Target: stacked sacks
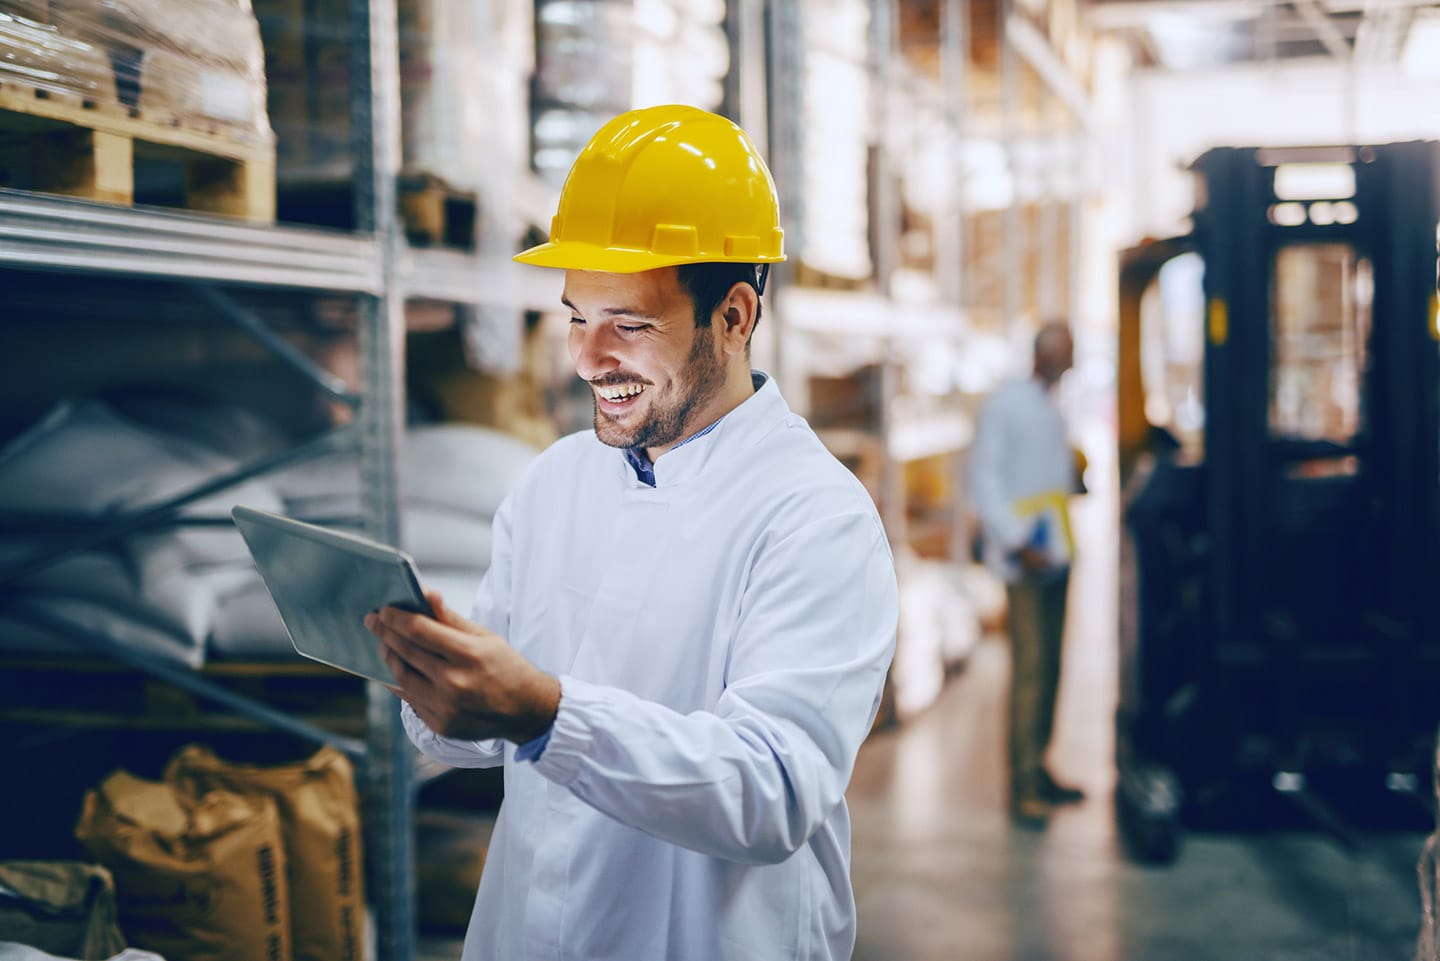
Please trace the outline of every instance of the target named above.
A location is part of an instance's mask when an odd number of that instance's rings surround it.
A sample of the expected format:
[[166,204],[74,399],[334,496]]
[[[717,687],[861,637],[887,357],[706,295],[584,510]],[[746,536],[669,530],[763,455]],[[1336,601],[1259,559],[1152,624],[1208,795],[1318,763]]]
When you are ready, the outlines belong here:
[[[538,452],[533,447],[498,431],[473,425],[446,424],[412,427],[407,433],[402,460],[404,467],[401,509],[402,547],[415,558],[424,586],[438,589],[450,607],[468,614],[473,595],[489,565],[493,515]],[[290,516],[329,518],[360,515],[359,465],[354,454],[343,453],[297,465],[267,478]],[[263,657],[293,654],[273,603],[257,577],[223,601],[210,648],[216,656]]]
[[[243,412],[222,408],[209,409],[203,430],[177,417],[186,405],[140,401],[128,407],[95,398],[59,404],[46,418],[0,450],[0,510],[7,520],[0,541],[0,568],[16,564],[63,539],[57,531],[86,531],[168,498],[240,466],[250,450],[283,446],[283,439]],[[249,557],[235,533],[216,527],[173,527],[133,535],[118,543],[102,544],[48,566],[22,582],[0,611],[0,646],[50,652],[88,650],[78,635],[94,632],[137,650],[196,667],[204,661],[204,644],[213,626],[219,598],[200,573],[217,567],[243,571]],[[190,505],[181,512],[188,518],[223,517],[232,498],[279,510],[280,498],[258,481]]]
[[[25,579],[0,608],[0,647],[52,653],[86,651],[83,634],[94,633],[137,650],[196,667],[212,655],[238,658],[295,657],[284,630],[238,533],[229,525],[169,525],[142,531],[69,557]],[[0,571],[55,543],[59,531],[83,531],[138,510],[286,448],[292,442],[252,414],[235,407],[170,395],[69,401],[0,451]],[[401,514],[405,548],[415,556],[424,579],[463,612],[488,565],[492,515],[537,451],[500,432],[466,424],[412,427],[402,453],[406,482]],[[356,524],[361,513],[358,457],[347,452],[309,461],[213,495],[181,509],[183,517],[225,521],[233,504],[333,522]]]
[[180,961],[289,961],[292,957],[286,862],[278,811],[273,800],[215,791],[194,799],[170,784],[148,781],[119,770],[86,795],[75,835],[114,876],[121,928],[134,945]]
[[132,943],[180,961],[358,961],[364,954],[364,902],[359,806],[351,763],[332,746],[296,763],[262,766],[225,761],[205,746],[189,745],[172,756],[159,783],[118,771],[87,793],[75,835],[114,876],[120,923]]
[[362,952],[364,905],[359,811],[351,764],[338,750],[327,746],[299,764],[260,766],[224,761],[205,746],[189,745],[176,754],[167,766],[164,778],[191,798],[202,799],[215,792],[233,792],[262,804],[272,802],[278,811],[286,857],[293,954],[296,961],[359,961]]
[[117,924],[114,884],[110,873],[101,866],[74,861],[0,861],[0,958],[6,958],[6,945],[22,945],[84,960],[109,958],[126,949],[126,941]]

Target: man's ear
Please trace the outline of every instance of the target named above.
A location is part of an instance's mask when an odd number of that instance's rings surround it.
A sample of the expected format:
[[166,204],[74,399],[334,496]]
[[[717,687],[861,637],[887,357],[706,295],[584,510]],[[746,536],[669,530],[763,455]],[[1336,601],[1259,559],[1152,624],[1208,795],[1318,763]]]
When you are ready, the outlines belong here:
[[760,299],[753,286],[743,282],[736,282],[718,306],[714,320],[720,323],[719,331],[724,351],[728,354],[743,353],[756,324]]

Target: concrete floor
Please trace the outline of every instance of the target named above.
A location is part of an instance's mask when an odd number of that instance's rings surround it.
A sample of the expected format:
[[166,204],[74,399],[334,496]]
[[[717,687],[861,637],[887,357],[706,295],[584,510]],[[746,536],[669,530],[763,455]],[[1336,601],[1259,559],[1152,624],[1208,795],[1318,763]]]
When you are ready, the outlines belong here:
[[1415,866],[1424,837],[1413,835],[1367,836],[1362,851],[1349,855],[1324,836],[1302,834],[1240,837],[1189,836],[1175,865],[1159,869],[1134,865],[1121,852],[1111,814],[1109,761],[1102,749],[1109,719],[1074,703],[1053,765],[1091,795],[1084,804],[1058,813],[1044,831],[1016,829],[1007,818],[1001,775],[1002,711],[1008,661],[1003,644],[988,641],[933,708],[900,730],[871,739],[861,754],[849,796],[854,825],[853,872],[859,915],[858,961],[1078,961],[1244,959],[1326,961],[1410,958],[1420,919]]
[[[1424,839],[1420,834],[1367,835],[1358,851],[1348,854],[1323,835],[1299,833],[1261,836],[1189,836],[1177,863],[1163,868],[1135,866],[1121,852],[1112,816],[1112,721],[1115,698],[1114,601],[1114,498],[1096,490],[1075,513],[1082,560],[1074,573],[1065,665],[1052,765],[1057,774],[1086,788],[1087,801],[1058,813],[1043,831],[1017,829],[1008,820],[1003,782],[1004,709],[1009,668],[1007,647],[998,637],[985,640],[935,704],[897,729],[876,734],[861,749],[848,797],[854,822],[853,877],[860,918],[855,961],[1310,961],[1403,961],[1412,957],[1420,916],[1416,863]],[[458,960],[460,944],[455,938],[425,938],[422,944],[423,961]]]

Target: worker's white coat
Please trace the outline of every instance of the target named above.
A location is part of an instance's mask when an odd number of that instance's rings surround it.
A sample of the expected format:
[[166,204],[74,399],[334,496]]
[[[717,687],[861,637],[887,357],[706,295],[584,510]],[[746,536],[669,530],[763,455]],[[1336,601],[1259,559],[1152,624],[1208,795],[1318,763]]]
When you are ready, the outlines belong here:
[[855,939],[855,912],[849,877],[850,823],[843,796],[858,748],[871,727],[893,650],[898,595],[889,545],[869,495],[785,403],[771,380],[764,385],[709,433],[658,458],[655,489],[640,482],[620,451],[603,446],[590,431],[563,439],[541,456],[496,517],[492,566],[479,591],[473,617],[503,635],[532,662],[562,679],[562,700],[550,741],[537,762],[516,761],[512,743],[460,741],[436,736],[406,706],[405,727],[423,753],[456,766],[505,765],[505,795],[464,949],[464,961],[708,959],[849,959]]

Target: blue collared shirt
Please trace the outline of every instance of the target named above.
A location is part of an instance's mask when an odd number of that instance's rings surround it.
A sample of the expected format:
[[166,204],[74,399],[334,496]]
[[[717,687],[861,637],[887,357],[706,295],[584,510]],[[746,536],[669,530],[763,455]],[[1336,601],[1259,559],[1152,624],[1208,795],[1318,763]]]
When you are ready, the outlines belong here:
[[[640,481],[651,487],[656,487],[654,467],[644,448],[637,447],[624,449],[625,456]],[[710,433],[724,420],[723,416],[708,426],[679,442],[671,450],[676,450]]]

